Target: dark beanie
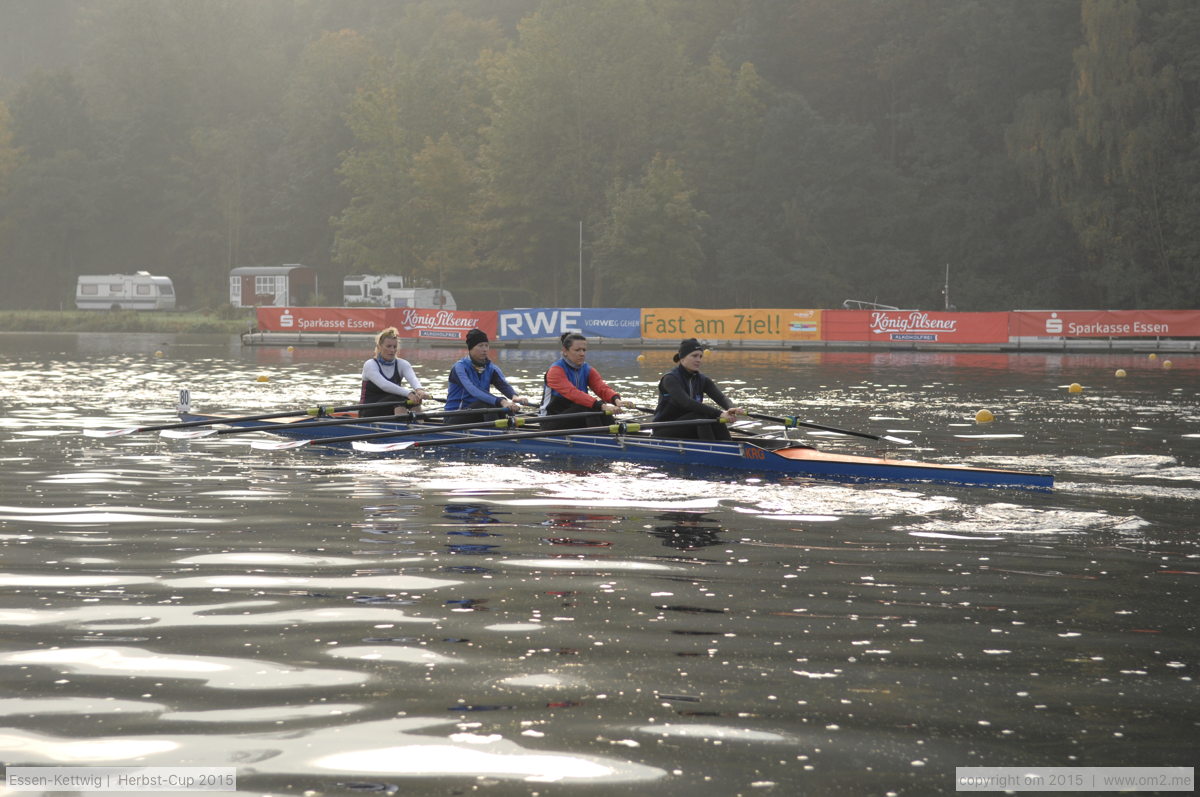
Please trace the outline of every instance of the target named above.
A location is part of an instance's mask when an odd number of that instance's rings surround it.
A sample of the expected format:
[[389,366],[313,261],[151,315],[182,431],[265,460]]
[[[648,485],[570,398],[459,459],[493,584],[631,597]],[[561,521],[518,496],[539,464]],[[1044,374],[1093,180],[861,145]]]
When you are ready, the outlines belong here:
[[467,349],[472,349],[478,344],[489,341],[487,334],[483,331],[477,328],[472,328],[466,335],[465,341]]
[[674,355],[673,359],[676,363],[691,353],[704,348],[695,338],[688,338],[681,342],[678,352]]

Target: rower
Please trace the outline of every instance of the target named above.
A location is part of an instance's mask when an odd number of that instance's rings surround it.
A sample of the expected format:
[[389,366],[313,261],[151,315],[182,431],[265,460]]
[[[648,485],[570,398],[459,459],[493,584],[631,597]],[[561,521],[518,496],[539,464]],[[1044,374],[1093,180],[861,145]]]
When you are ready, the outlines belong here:
[[563,416],[541,422],[543,429],[560,429],[583,428],[601,422],[589,423],[588,418],[577,414],[590,412],[611,414],[622,408],[621,396],[603,380],[598,371],[586,362],[588,346],[586,337],[578,332],[568,332],[559,337],[563,355],[546,371],[540,414]]
[[[496,417],[502,417],[504,411],[517,412],[523,404],[530,403],[525,397],[518,395],[498,366],[489,359],[490,343],[487,334],[478,328],[469,330],[465,338],[468,354],[454,364],[449,374],[447,398],[445,408],[447,412],[471,409],[497,408]],[[503,395],[498,396],[491,393],[493,386]]]
[[398,330],[394,327],[388,327],[377,334],[375,341],[375,356],[365,361],[362,371],[362,384],[359,404],[374,404],[396,400],[395,405],[366,408],[359,412],[360,417],[376,417],[397,414],[402,407],[407,411],[429,397],[409,362],[397,357],[398,345]]
[[[658,386],[659,399],[654,416],[654,422],[687,420],[722,419],[725,423],[699,423],[693,426],[686,425],[655,429],[652,434],[657,437],[710,440],[731,440],[731,434],[726,424],[733,422],[743,410],[732,403],[709,377],[700,372],[704,351],[697,339],[691,338],[682,341],[672,360],[679,364],[661,378]],[[711,398],[721,409],[702,403],[705,396]]]

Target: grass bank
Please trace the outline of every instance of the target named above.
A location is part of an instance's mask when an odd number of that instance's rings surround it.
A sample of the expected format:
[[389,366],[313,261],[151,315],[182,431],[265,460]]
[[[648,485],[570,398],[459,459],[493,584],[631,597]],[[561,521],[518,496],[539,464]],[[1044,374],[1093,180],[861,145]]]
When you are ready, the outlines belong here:
[[219,333],[236,334],[246,331],[254,324],[251,316],[227,318],[212,314],[184,312],[143,312],[127,310],[109,311],[88,311],[67,310],[63,311],[0,311],[0,331],[15,332],[143,332],[166,333]]

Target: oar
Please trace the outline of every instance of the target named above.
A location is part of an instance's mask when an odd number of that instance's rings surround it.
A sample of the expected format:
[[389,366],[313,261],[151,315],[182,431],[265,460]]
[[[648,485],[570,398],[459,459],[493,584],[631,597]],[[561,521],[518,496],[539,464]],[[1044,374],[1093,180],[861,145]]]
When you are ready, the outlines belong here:
[[[750,412],[744,414],[752,418],[780,423],[786,428],[799,427],[804,427],[875,440],[885,440],[899,444],[909,445],[914,441],[887,435],[882,436],[858,432],[801,421],[795,416],[779,417]],[[647,407],[637,406],[636,409],[646,412],[654,412],[657,410]]]
[[[289,441],[256,441],[251,443],[251,447],[262,450],[285,450],[303,447],[310,445],[328,445],[382,438],[398,437],[494,426],[496,428],[510,428],[514,426],[522,426],[530,422],[539,422],[547,419],[564,417],[560,415],[544,415],[542,416],[513,416],[509,418],[470,424],[446,426],[430,426],[409,430],[383,430],[378,432],[323,438]],[[296,425],[289,424],[269,431],[280,431],[295,428]],[[606,414],[601,412],[572,414],[576,417],[583,415],[601,415]]]
[[279,418],[302,414],[313,416],[387,406],[395,406],[400,402],[391,401],[385,402],[339,406],[318,406],[313,408],[273,412],[269,413],[228,418],[220,418],[147,426],[130,427],[119,429],[85,429],[82,434],[92,437],[109,437],[122,436],[140,432],[191,428],[226,423],[232,423]]
[[[478,415],[484,413],[498,411],[498,408],[482,408],[470,410],[446,411],[430,413],[409,413],[404,415],[356,417],[338,418],[282,424],[270,426],[240,427],[221,429],[210,428],[198,429],[165,429],[160,432],[161,436],[178,439],[193,439],[211,436],[235,434],[243,434],[280,429],[297,429],[356,424],[369,424],[385,422],[393,422],[410,423],[414,421],[453,416]],[[255,420],[234,418],[224,421],[230,423],[245,420]]]
[[545,430],[498,435],[478,436],[466,436],[448,439],[405,441],[381,446],[368,444],[354,441],[353,446],[356,450],[373,452],[402,450],[410,448],[458,444],[489,443],[505,441],[604,433],[616,435],[621,435],[656,428],[662,428],[687,425],[723,423],[722,419],[704,419],[700,420],[674,421],[651,423],[636,423],[622,422],[602,426],[557,430]]
[[[284,450],[303,447],[309,445],[320,445],[382,437],[397,437],[493,427],[501,429],[524,426],[527,421],[538,419],[519,416],[513,416],[508,418],[465,424],[430,426],[412,429],[390,430],[337,437],[286,441],[256,441],[251,443],[251,447],[263,450]],[[313,424],[296,424],[283,427],[289,429]]]
[[912,444],[913,441],[889,435],[877,435],[832,427],[799,420],[796,416],[780,417],[751,412],[745,414],[749,417],[761,420],[770,421],[782,424],[786,428],[803,427],[879,441],[883,440],[906,445]]

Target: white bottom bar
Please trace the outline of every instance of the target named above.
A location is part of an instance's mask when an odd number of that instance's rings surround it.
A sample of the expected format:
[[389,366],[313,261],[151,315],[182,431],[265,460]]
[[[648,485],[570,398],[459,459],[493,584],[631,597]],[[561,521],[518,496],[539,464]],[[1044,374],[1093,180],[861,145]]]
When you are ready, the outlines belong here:
[[14,792],[114,791],[118,792],[156,791],[237,791],[236,767],[201,767],[191,766],[169,767],[70,766],[10,766],[5,769],[8,790]]
[[1192,792],[1195,786],[1194,767],[955,767],[955,791],[1098,791],[1169,791]]

